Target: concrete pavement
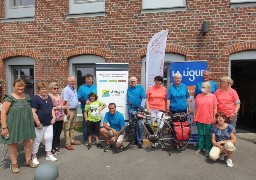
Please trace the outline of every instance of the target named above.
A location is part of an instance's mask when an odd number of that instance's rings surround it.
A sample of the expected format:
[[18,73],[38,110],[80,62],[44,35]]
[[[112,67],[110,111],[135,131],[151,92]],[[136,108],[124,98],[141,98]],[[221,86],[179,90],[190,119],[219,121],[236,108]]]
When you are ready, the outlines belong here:
[[[103,149],[97,149],[94,145],[90,151],[84,145],[76,146],[74,151],[67,151],[65,148],[57,157],[59,161],[53,162],[46,162],[43,150],[41,148],[38,156],[40,164],[49,163],[56,164],[60,174],[58,179],[63,180],[68,180],[77,179],[75,180],[91,179],[95,180],[100,179],[108,180],[123,179],[160,179],[165,180],[174,179],[181,180],[185,179],[196,180],[201,179],[214,180],[219,179],[232,180],[236,179],[241,180],[256,180],[256,144],[239,138],[237,144],[236,143],[237,149],[233,157],[234,168],[228,168],[223,161],[212,162],[209,158],[207,158],[202,155],[197,155],[193,154],[196,148],[192,145],[187,147],[187,150],[180,152],[173,152],[171,156],[168,156],[168,152],[159,148],[153,149],[149,146],[144,146],[143,149],[138,149],[135,145],[126,151],[117,153],[111,151],[107,152],[103,152]],[[24,155],[22,152],[19,156],[19,163],[21,166],[19,174],[14,174],[8,169],[9,165],[9,160],[0,166],[0,180],[12,180],[21,179],[28,180],[33,179],[35,169],[33,169],[22,166],[24,159]],[[81,133],[79,134],[78,139],[82,139]]]

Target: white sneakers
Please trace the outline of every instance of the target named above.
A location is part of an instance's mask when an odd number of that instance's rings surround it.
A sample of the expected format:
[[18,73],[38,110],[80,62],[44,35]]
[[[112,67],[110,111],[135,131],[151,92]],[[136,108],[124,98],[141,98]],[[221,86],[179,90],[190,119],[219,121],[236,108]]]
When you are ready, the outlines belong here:
[[46,160],[55,161],[57,161],[57,158],[56,158],[51,154],[46,156]]
[[[57,158],[56,158],[51,154],[46,156],[46,160],[55,161],[57,161]],[[38,161],[37,157],[32,157],[32,162],[37,165],[39,165],[39,161]]]
[[38,165],[39,165],[39,161],[38,161],[37,157],[32,157],[32,160],[33,164]]
[[233,167],[233,164],[231,159],[227,159],[226,164],[228,167]]

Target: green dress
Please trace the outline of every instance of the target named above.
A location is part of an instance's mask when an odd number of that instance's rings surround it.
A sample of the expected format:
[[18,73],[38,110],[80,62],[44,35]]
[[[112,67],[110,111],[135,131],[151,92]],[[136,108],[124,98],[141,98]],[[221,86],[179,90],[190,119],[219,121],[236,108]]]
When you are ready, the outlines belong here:
[[10,95],[5,95],[3,101],[7,101],[12,103],[7,116],[7,125],[9,133],[9,139],[6,140],[0,136],[0,143],[5,144],[13,144],[17,143],[22,142],[25,140],[34,139],[35,137],[35,128],[33,116],[32,111],[30,104],[31,98],[27,95],[26,94],[25,99],[17,99]]

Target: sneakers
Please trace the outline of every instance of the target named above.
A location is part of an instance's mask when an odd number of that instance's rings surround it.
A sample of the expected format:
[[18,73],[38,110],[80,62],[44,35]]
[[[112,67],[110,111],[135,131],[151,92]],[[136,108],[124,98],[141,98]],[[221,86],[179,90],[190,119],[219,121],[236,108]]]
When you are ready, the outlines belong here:
[[103,148],[102,144],[99,142],[95,144],[97,148]]
[[91,143],[88,143],[87,148],[89,151],[91,148]]
[[57,158],[56,158],[51,154],[46,156],[46,160],[55,161],[57,161]]
[[57,147],[56,146],[55,151],[58,153],[62,152],[61,151],[61,149]]
[[195,151],[194,154],[200,155],[200,154],[202,150],[199,149]]
[[205,153],[205,157],[209,157],[209,152],[207,150]]
[[152,146],[154,148],[156,148],[158,145],[158,143],[152,143],[151,147]]
[[137,146],[140,150],[142,148],[142,144],[140,143],[138,143]]
[[233,163],[231,159],[227,159],[226,164],[228,167],[233,167]]
[[38,161],[37,157],[32,157],[32,163],[36,165],[39,165],[39,161]]
[[225,154],[221,154],[219,157],[219,161],[220,160],[224,161],[225,159]]
[[106,146],[104,148],[104,152],[108,152],[110,148],[110,144],[106,144]]
[[57,151],[54,149],[50,152],[54,155],[57,155]]

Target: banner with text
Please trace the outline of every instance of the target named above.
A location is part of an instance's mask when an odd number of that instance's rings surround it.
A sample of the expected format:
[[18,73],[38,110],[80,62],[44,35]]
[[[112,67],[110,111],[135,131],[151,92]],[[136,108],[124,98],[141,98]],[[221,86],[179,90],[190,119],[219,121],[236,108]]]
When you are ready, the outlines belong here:
[[154,77],[157,76],[163,76],[164,59],[165,55],[165,51],[167,38],[168,34],[168,30],[163,30],[154,35],[151,39],[147,46],[146,61],[146,92],[148,88],[154,84]]
[[[116,106],[116,110],[123,114],[126,120],[127,118],[128,120],[127,111],[126,100],[128,85],[128,64],[97,64],[96,67],[97,88],[97,92],[99,100],[103,102],[108,106],[109,103],[115,103],[117,107]],[[101,113],[102,119],[103,119],[105,114],[108,110],[107,106]]]
[[[190,94],[191,108],[193,113],[194,111],[194,92],[196,84],[203,81],[203,71],[207,69],[208,63],[207,65],[207,61],[189,61],[185,62],[171,62],[170,67],[171,83],[173,83],[173,78],[175,73],[180,73],[182,76],[182,83],[186,84],[188,88]],[[193,116],[191,113],[188,120],[191,126],[191,137],[190,142],[193,143],[197,143],[198,139],[198,131],[196,125],[193,121]]]

